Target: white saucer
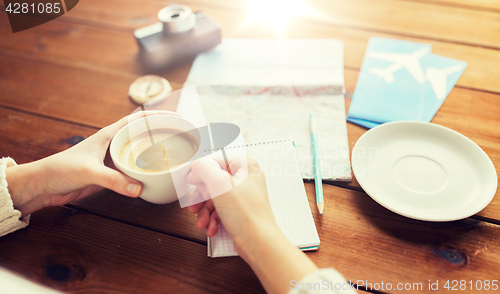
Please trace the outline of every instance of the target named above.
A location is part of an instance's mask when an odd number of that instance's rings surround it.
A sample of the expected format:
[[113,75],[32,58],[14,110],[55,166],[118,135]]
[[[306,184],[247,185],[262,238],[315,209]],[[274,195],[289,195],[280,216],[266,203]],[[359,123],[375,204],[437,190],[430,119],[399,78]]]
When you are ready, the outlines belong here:
[[380,204],[392,211],[411,218],[429,221],[451,221],[465,218],[477,213],[487,206],[494,196],[497,188],[497,175],[494,165],[484,151],[471,140],[457,132],[439,125],[429,123],[401,121],[382,124],[368,131],[359,138],[352,152],[352,166],[355,177],[366,193]]

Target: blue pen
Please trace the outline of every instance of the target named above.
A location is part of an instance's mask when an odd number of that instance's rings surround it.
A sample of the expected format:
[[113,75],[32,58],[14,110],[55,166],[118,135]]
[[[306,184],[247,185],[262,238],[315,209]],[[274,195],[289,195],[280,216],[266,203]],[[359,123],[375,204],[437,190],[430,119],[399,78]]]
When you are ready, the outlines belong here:
[[323,216],[324,204],[323,196],[322,181],[320,161],[318,150],[319,147],[317,141],[316,126],[315,119],[313,113],[311,113],[310,117],[311,131],[311,135],[312,149],[314,169],[315,179],[315,186],[317,205],[321,217]]

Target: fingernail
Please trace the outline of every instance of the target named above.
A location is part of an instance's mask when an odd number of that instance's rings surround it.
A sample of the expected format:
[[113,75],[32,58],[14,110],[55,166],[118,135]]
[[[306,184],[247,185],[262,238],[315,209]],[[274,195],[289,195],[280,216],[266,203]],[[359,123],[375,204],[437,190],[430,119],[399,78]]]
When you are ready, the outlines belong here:
[[130,183],[127,188],[128,193],[132,196],[140,196],[138,195],[140,188],[140,184]]

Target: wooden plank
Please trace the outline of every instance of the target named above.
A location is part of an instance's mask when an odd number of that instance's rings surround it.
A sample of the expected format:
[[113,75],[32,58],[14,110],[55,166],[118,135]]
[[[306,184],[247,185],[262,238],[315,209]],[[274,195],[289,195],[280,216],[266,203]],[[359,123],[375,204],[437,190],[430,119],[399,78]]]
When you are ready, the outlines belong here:
[[[37,281],[67,291],[79,293],[95,287],[118,291],[125,286],[131,294],[141,285],[150,291],[169,288],[174,284],[191,293],[192,280],[204,288],[226,285],[226,279],[231,280],[229,272],[233,271],[252,280],[252,276],[241,260],[235,258],[217,259],[207,259],[204,246],[124,224],[81,212],[74,214],[64,208],[50,208],[34,214],[29,228],[0,239],[0,263]],[[500,236],[500,227],[473,220],[445,223],[429,223],[410,220],[385,210],[362,193],[325,185],[325,201],[327,209],[322,220],[314,210],[322,244],[319,250],[308,255],[321,267],[333,266],[352,281],[364,280],[373,283],[422,283],[426,287],[429,280],[433,281],[439,280],[440,285],[451,279],[478,280],[495,279],[499,268],[498,245],[496,241]],[[69,279],[63,281],[50,279],[49,271],[53,267],[64,268]],[[218,267],[217,279],[205,269]],[[314,184],[307,184],[306,188],[310,195],[314,188]],[[462,263],[454,264],[455,260],[465,259]],[[238,282],[246,284],[244,279],[238,278]],[[138,275],[136,279],[126,278],[133,275]],[[158,215],[158,221],[162,221],[162,215]],[[314,198],[309,203],[314,207]],[[134,283],[138,280],[147,282]]]
[[[114,33],[111,31],[103,29],[98,30],[94,28],[81,25],[71,24],[55,20],[34,28],[14,34],[11,32],[6,12],[0,12],[0,47],[14,51],[13,54],[21,52],[34,54],[42,57],[46,57],[52,61],[57,62],[67,61],[81,67],[90,66],[97,69],[104,69],[122,71],[128,73],[134,73],[138,72],[135,65],[136,45],[133,38],[128,33]],[[108,44],[114,44],[112,47]]]
[[[105,104],[111,99],[111,103],[117,103],[121,100],[126,99],[126,92],[130,82],[142,73],[134,68],[138,65],[134,62],[134,56],[133,49],[128,49],[122,50],[119,48],[130,47],[135,47],[134,43],[129,41],[127,46],[121,46],[125,43],[115,42],[119,45],[117,47],[112,36],[116,34],[102,30],[96,32],[97,29],[88,28],[81,26],[76,26],[68,30],[83,33],[73,33],[80,35],[76,39],[75,45],[68,50],[63,50],[64,46],[67,42],[57,40],[66,40],[66,38],[60,38],[50,39],[44,43],[46,47],[44,53],[37,53],[36,57],[40,55],[48,57],[41,67],[49,71],[52,63],[58,63],[56,68],[63,67],[60,69],[56,69],[53,75],[58,74],[65,76],[64,71],[67,70],[71,71],[72,80],[82,80],[83,87],[85,88],[94,86],[95,82],[91,80],[85,80],[86,76],[94,77],[93,71],[98,71],[97,75],[101,81],[101,85],[105,85],[109,81],[110,86],[121,80],[121,90],[110,95],[122,97],[113,97],[99,98],[100,102]],[[9,57],[12,51],[4,57],[9,61],[4,68],[10,75],[10,71],[14,70],[18,76],[14,76],[15,81],[15,85],[10,87],[19,87],[24,83],[29,83],[33,81],[23,81],[23,76],[30,71],[32,61],[27,59],[31,59],[32,55],[23,55],[15,52],[17,60],[23,64],[21,64]],[[180,88],[186,77],[189,71],[189,64],[167,72],[164,74],[173,84],[174,88]],[[111,42],[100,44],[106,48],[113,48],[108,51],[113,53],[116,48],[116,55],[122,56],[123,62],[116,62],[117,58],[111,58],[103,57],[94,45],[90,46],[84,44],[96,44],[100,39],[105,40],[111,40]],[[346,43],[346,64],[348,59],[347,53],[357,51],[350,48],[362,48],[363,51],[366,44],[361,44],[358,46]],[[348,69],[346,72],[346,83],[350,83],[354,85],[353,81],[357,80],[357,74],[351,74]],[[38,45],[30,43],[23,48],[14,47],[9,48],[29,52]],[[39,27],[47,28],[53,35],[63,34],[58,31],[49,23]],[[470,68],[466,70],[466,74],[470,71],[474,76],[487,61],[486,59],[476,66],[477,72]],[[483,76],[479,75],[478,77],[468,81],[467,85],[473,86],[479,80],[484,81]],[[20,107],[15,104],[19,99],[8,99],[6,105],[14,107]],[[489,73],[489,80],[500,89],[500,85],[494,81],[495,74]],[[54,95],[53,99],[59,98],[67,102],[67,96]],[[24,44],[19,40],[15,39],[7,44]],[[128,102],[124,104],[129,104],[125,109],[132,110],[134,105]],[[360,50],[357,60],[360,64],[363,54]],[[72,69],[73,65],[79,68],[84,67],[83,71]],[[121,111],[119,115],[124,116],[129,111]],[[36,39],[36,34],[27,38],[32,40]],[[500,54],[496,54],[498,61],[500,67]],[[20,100],[18,104],[23,104],[26,108],[25,101]],[[43,99],[40,95],[46,93],[38,93],[38,100]],[[106,90],[110,90],[109,86],[102,86]],[[9,46],[5,43],[0,41],[4,47]],[[0,40],[9,40],[9,38],[0,38]],[[29,91],[29,88],[23,87],[23,90]],[[12,93],[13,98],[19,93]],[[7,88],[8,79],[4,82]],[[119,75],[119,78],[114,78],[114,75]],[[99,90],[94,93],[103,92]],[[87,36],[94,36],[88,39]],[[67,82],[63,77],[62,81]],[[86,52],[98,52],[96,53],[88,53]],[[77,88],[72,92],[77,92]],[[2,103],[6,100],[2,98]],[[79,118],[81,123],[83,118]],[[57,76],[53,79],[59,79]],[[59,27],[56,23],[55,27]],[[92,32],[85,32],[93,30]]]
[[[491,202],[481,211],[476,215],[478,219],[485,219],[496,224],[500,224],[500,220],[498,216],[498,212],[500,211],[500,188],[497,188],[495,195]],[[490,147],[480,146],[490,158],[494,165],[496,170],[497,176],[500,175],[500,148],[494,148]],[[354,137],[356,141],[365,131],[360,127],[351,123],[347,123],[347,125],[349,136],[349,141],[350,157],[352,154],[352,148],[354,147],[355,141],[351,139]],[[363,191],[360,185],[357,180],[353,173],[353,178],[351,182],[347,183],[343,182],[325,182],[325,184],[352,189],[358,191]],[[497,178],[497,186],[500,187],[500,178]]]
[[0,134],[0,157],[10,156],[19,164],[29,162],[43,158],[64,150],[74,145],[74,143],[89,136],[97,131],[96,129],[52,120],[22,113],[6,109],[0,108],[0,123],[2,127]]
[[[51,208],[35,213],[29,228],[0,239],[0,264],[28,276],[32,279],[63,290],[81,293],[93,288],[120,291],[123,287],[136,292],[140,284],[148,292],[177,286],[179,290],[190,292],[195,291],[190,286],[202,287],[196,291],[229,291],[241,287],[250,292],[259,290],[254,276],[239,258],[207,259],[204,246],[81,212],[74,214],[64,208]],[[363,193],[325,185],[325,202],[327,209],[322,219],[313,210],[322,243],[319,250],[307,254],[321,267],[335,267],[349,280],[361,285],[360,281],[391,284],[395,287],[399,283],[422,283],[422,288],[407,293],[419,293],[428,288],[429,280],[443,286],[447,280],[496,280],[500,262],[498,254],[500,231],[499,226],[469,219],[457,222],[441,223],[432,223],[410,220],[388,211],[371,200]],[[54,281],[49,273],[52,268],[62,269],[68,278]],[[307,184],[308,195],[314,190],[314,184]],[[310,197],[310,205],[314,208],[314,199]],[[162,221],[162,215],[157,215],[158,222]]]
[[473,9],[489,11],[494,12],[500,12],[500,2],[493,0],[476,0],[472,1],[468,0],[401,0],[404,1],[413,1],[426,3],[430,3],[440,5],[447,5],[456,7],[460,7],[469,9]]
[[[96,127],[103,127],[130,113],[136,106],[129,101],[125,94],[129,84],[134,79],[127,77],[118,77],[108,73],[78,69],[71,67],[34,60],[19,58],[14,60],[6,56],[0,55],[0,63],[12,65],[0,69],[0,74],[4,72],[4,78],[0,79],[0,87],[5,90],[0,94],[1,104]],[[499,112],[498,95],[489,93],[479,93],[471,90],[455,88],[452,92],[433,122],[455,129],[479,144],[482,148],[491,147],[488,151],[498,171],[500,164],[497,159],[499,150],[499,131],[496,127],[499,117],[495,116]],[[348,133],[351,148],[362,133],[363,128],[355,127],[350,127]],[[357,71],[346,70],[346,90],[352,91]],[[51,78],[39,83],[36,88],[29,88],[23,86],[38,80],[41,74],[45,76],[50,73]],[[74,83],[72,79],[87,80],[75,86],[76,90],[72,92],[65,86]],[[498,203],[500,200],[498,191],[493,203]],[[487,213],[485,217],[497,218]],[[359,188],[355,181],[351,185]],[[70,95],[74,99],[66,99]]]
[[[369,37],[377,37],[392,38],[416,42],[427,43],[433,45],[433,53],[444,56],[468,62],[467,68],[457,84],[459,86],[495,92],[499,92],[500,88],[493,77],[497,76],[497,67],[492,65],[500,62],[500,54],[498,50],[475,46],[457,44],[446,42],[444,38],[430,39],[423,36],[402,35],[373,31],[335,26],[331,24],[297,20],[289,22],[283,35],[288,38],[335,38],[344,42],[345,66],[355,69],[360,69]],[[218,22],[228,37],[280,37],[271,27],[258,24],[245,24],[246,19],[243,12],[237,20],[234,11],[226,12],[222,10],[203,8],[206,12]],[[465,20],[454,24],[458,29],[463,24],[469,26]],[[374,1],[371,5],[381,5]],[[343,2],[346,6],[352,2]],[[480,29],[477,23],[476,28]],[[225,4],[234,2],[224,2]]]
[[[429,280],[439,280],[441,284],[446,279],[491,279],[498,270],[498,247],[499,227],[471,220],[445,223],[433,223],[416,221],[399,216],[385,209],[370,199],[366,194],[329,185],[324,185],[326,209],[324,216],[321,220],[315,207],[314,187],[313,183],[306,183],[306,189],[322,242],[320,250],[309,255],[322,267],[333,266],[345,275],[347,279],[389,283],[406,282],[424,283]],[[97,194],[73,205],[85,210],[127,223],[195,241],[201,243],[206,242],[202,232],[197,230],[194,225],[194,216],[179,208],[176,203],[169,205],[153,205],[141,202],[141,200],[122,197],[106,190],[101,194]],[[101,243],[108,246],[114,235],[108,236],[113,232],[123,235],[121,240],[137,239],[138,244],[128,245],[136,250],[143,247],[145,253],[150,249],[143,243],[145,239],[136,233],[125,233],[114,225],[109,225],[101,219],[89,221],[78,219],[74,221],[65,219],[60,220],[58,215],[56,220],[47,221],[50,225],[45,229],[57,231],[45,231],[43,236],[31,237],[22,242],[33,243],[32,239],[51,238],[60,235],[71,240],[83,240],[87,247],[81,249],[77,248],[79,252],[86,252]],[[449,249],[466,258],[468,263],[457,266],[444,260],[445,249]],[[0,242],[0,255],[5,266],[3,251],[8,256],[16,256],[10,253],[14,249],[5,249],[2,238]],[[115,255],[105,249],[106,255],[111,255],[113,262],[124,257]],[[12,118],[5,128],[19,129]],[[76,233],[84,235],[70,236],[67,227],[60,228],[59,224],[70,226],[72,234]],[[33,217],[31,228],[38,223],[37,212]],[[57,239],[49,244],[63,244],[67,241]],[[18,260],[9,260],[8,264],[24,264]],[[45,149],[58,140],[47,140]],[[29,263],[25,268],[14,267],[21,272],[33,265]],[[46,128],[42,128],[36,136],[43,136]],[[63,122],[53,122],[45,126],[52,127]],[[19,245],[17,238],[8,248]],[[34,262],[37,263],[42,257],[35,255]],[[52,217],[56,213],[51,210],[47,217]],[[497,219],[498,214],[492,213],[492,217]],[[75,228],[74,223],[82,225]],[[35,251],[44,252],[43,248]],[[104,232],[94,232],[98,229]]]
[[[349,134],[351,143],[352,142],[353,142],[357,139],[353,140],[352,137],[354,136],[350,135],[354,132],[350,131]],[[356,138],[355,134],[354,137],[355,138]],[[360,132],[359,134],[361,134]],[[351,129],[352,131],[352,128]],[[493,138],[494,140],[494,137]]]
[[[90,67],[99,70],[111,71],[116,70],[140,75],[145,73],[136,60],[137,46],[131,35],[133,29],[144,25],[136,24],[133,19],[141,19],[148,15],[156,15],[159,2],[144,1],[140,9],[136,9],[133,1],[114,3],[115,0],[89,2],[89,9],[84,1],[79,6],[84,4],[78,15],[78,23],[83,23],[86,18],[91,24],[99,21],[93,13],[96,8],[106,12],[107,16],[101,18],[100,23],[107,27],[113,19],[114,25],[129,31],[119,32],[76,24],[67,24],[73,14],[69,14],[63,19],[54,21],[18,34],[11,34],[5,13],[0,13],[0,47],[23,52],[28,52],[53,60],[70,62],[76,66]],[[497,69],[500,65],[500,54],[498,50],[472,46],[455,44],[433,40],[340,27],[319,23],[297,20],[288,24],[285,36],[289,38],[336,38],[345,43],[345,65],[351,68],[360,69],[369,37],[384,37],[432,44],[434,53],[468,62],[468,67],[457,84],[459,86],[500,93],[500,86],[496,81]],[[277,37],[276,33],[268,27],[257,24],[244,26],[246,13],[224,9],[198,6],[192,8],[205,10],[221,27],[224,37]],[[165,77],[172,82],[182,84],[188,75],[190,62],[172,71],[165,72]],[[113,4],[122,6],[122,10],[109,9],[108,5]],[[133,28],[127,28],[133,24]],[[7,52],[13,54],[12,50]]]
[[[447,292],[443,287],[447,280],[496,280],[500,271],[500,246],[497,241],[500,236],[500,226],[470,219],[460,221],[440,223],[411,220],[391,212],[376,203],[363,193],[323,184],[325,195],[325,212],[321,219],[317,210],[313,210],[321,241],[319,250],[308,255],[321,267],[333,266],[343,274],[346,279],[354,282],[361,280],[373,283],[392,283],[393,291],[381,291],[392,293],[400,292],[395,289],[397,283],[422,283],[424,289],[419,291],[413,289],[404,293],[430,293],[428,283],[439,281],[440,293]],[[314,193],[314,184],[305,184],[309,196]],[[311,207],[315,206],[314,197],[309,197]],[[460,293],[478,293],[482,291],[469,291]]]
[[41,61],[21,57],[13,58],[8,55],[0,54],[0,89],[1,87],[0,100],[2,105],[16,108],[99,128],[106,126],[129,114],[138,107],[128,99],[128,88],[137,76],[128,74],[124,75],[119,75],[83,68],[79,68],[46,61]]
[[[65,16],[67,21],[108,28],[110,29],[131,32],[136,29],[154,23],[158,21],[158,11],[171,3],[164,1],[152,1],[148,0],[144,1],[129,0],[117,1],[111,1],[87,0],[81,2],[69,13]],[[177,4],[184,4],[191,1],[185,0],[180,0],[175,2]]]
[[[178,202],[161,205],[153,204],[145,201],[139,198],[135,199],[123,196],[108,190],[104,190],[86,198],[70,204],[66,206],[102,216],[138,226],[196,242],[200,244],[207,245],[207,238],[204,231],[196,229],[196,215],[190,214],[186,208],[181,208]],[[157,216],[152,219],[152,215]]]
[[[17,57],[26,57],[58,64],[132,78],[149,73],[137,61],[138,48],[134,38],[128,33],[63,22],[56,20],[20,33],[12,34],[8,22],[7,14],[0,12],[0,52]],[[173,70],[160,71],[159,73],[170,81],[174,89],[181,88],[189,72],[192,60],[176,66]]]
[[[12,156],[19,164],[39,159],[61,151],[71,146],[71,139],[75,137],[87,137],[95,132],[95,129],[52,120],[0,108],[0,118],[3,128],[0,138],[3,143],[0,149],[1,156]],[[190,231],[185,228],[194,226],[195,218],[179,208],[176,204],[166,205],[153,205],[139,199],[130,199],[111,192],[97,194],[73,204],[73,207],[127,222],[150,228],[159,231],[164,231],[165,224],[172,224],[169,233],[202,243],[207,241],[202,231]],[[500,211],[500,199],[497,192],[495,199],[479,215],[493,220],[498,219],[498,211]],[[365,132],[364,128],[348,123],[348,131],[350,151],[358,138]],[[493,160],[499,174],[500,151],[498,148],[482,147]],[[164,222],[158,223],[148,218],[150,212],[164,215]],[[334,184],[361,190],[355,179],[350,183],[336,183]],[[313,192],[309,197],[315,197]]]
[[[470,46],[457,44],[453,44],[441,41],[390,34],[345,28],[340,28],[332,26],[303,23],[291,23],[287,28],[286,36],[292,38],[309,38],[312,36],[315,38],[334,38],[344,42],[344,58],[345,66],[350,69],[360,69],[368,42],[370,37],[377,37],[397,39],[401,40],[424,43],[432,45],[432,53],[451,58],[466,61],[468,65],[462,76],[458,81],[456,85],[460,87],[470,88],[493,92],[500,93],[500,86],[495,82],[493,77],[497,76],[497,69],[493,64],[500,63],[500,52],[495,49],[489,49],[478,46]],[[238,36],[243,34],[239,31]]]
[[[87,137],[95,133],[96,129],[34,116],[0,108],[0,121],[2,128],[0,135],[0,156],[10,156],[20,164],[40,159],[64,150],[72,146],[74,142]],[[165,232],[204,244],[206,244],[206,237],[203,231],[186,229],[195,227],[196,216],[188,213],[186,209],[180,209],[178,203],[167,205],[155,205],[140,199],[129,198],[110,191],[99,192],[70,206],[77,208],[90,211],[95,214],[104,215],[110,218],[117,219],[127,223],[132,223],[159,231]],[[163,223],[154,222],[151,218],[151,214],[162,215]]]
[[30,225],[24,229],[0,238],[0,265],[25,276],[31,280],[64,291],[75,293],[165,293],[264,293],[263,288],[247,264],[241,258],[230,258],[212,259],[207,257],[206,246],[86,213],[59,207],[45,209],[32,214]]
[[488,206],[480,212],[477,215],[495,223],[500,224],[499,217],[494,217],[499,215],[500,207],[500,165],[500,148],[495,148],[480,146],[490,158],[495,166],[497,175],[497,190],[495,196]]
[[[489,147],[500,148],[500,127],[500,119],[498,115],[500,112],[500,95],[496,94],[460,88],[454,88],[446,99],[443,104],[434,117],[431,122],[445,126],[461,133],[469,138],[482,147]],[[359,72],[358,70],[345,69],[345,85],[348,98],[352,97]],[[356,141],[362,133],[355,131],[356,135],[349,133],[349,139],[351,143]],[[346,112],[350,104],[350,99],[346,99]]]
[[[309,254],[322,266],[335,266],[349,278],[379,282],[425,282],[429,279],[440,280],[440,285],[444,284],[445,279],[493,279],[498,270],[498,245],[495,244],[498,239],[498,227],[469,220],[443,224],[432,224],[408,220],[387,211],[372,201],[364,194],[325,185],[325,191],[327,208],[338,207],[339,211],[335,211],[335,218],[324,217],[318,225],[323,242],[319,251]],[[481,119],[476,114],[468,121],[461,103],[451,107],[446,106],[451,113],[457,113],[466,121],[456,126],[463,128],[490,146],[494,143],[494,131],[484,134],[471,131],[467,124]],[[65,64],[35,60],[33,67],[36,71],[43,63],[56,63],[56,68],[62,69],[57,77],[66,82],[63,72],[73,73],[72,64]],[[136,220],[138,224],[165,226],[165,217],[160,214],[158,223],[147,223],[145,214],[148,210],[144,208],[141,213],[144,219]],[[495,96],[485,96],[481,94],[480,111],[487,110]],[[26,105],[28,111],[38,112],[40,107],[43,113],[53,114],[39,105]],[[98,78],[111,79],[117,77],[116,73],[99,72]],[[474,94],[464,92],[460,99],[466,101],[475,99]],[[307,187],[312,207],[314,202],[312,184],[308,183]],[[451,263],[449,253],[453,257],[452,262],[465,258],[468,263],[456,264]],[[89,102],[96,104],[96,101],[81,100],[86,102],[73,105],[85,108]],[[2,79],[7,78],[13,69],[9,68],[3,72]],[[86,68],[83,80],[87,80],[86,76],[97,71]],[[193,216],[180,213],[174,219],[182,219]],[[125,83],[121,82],[115,84],[115,90],[108,92],[112,94]],[[47,87],[38,85],[46,94],[53,95]],[[101,202],[89,202],[86,207],[98,206]],[[191,234],[192,240],[200,240],[203,236]],[[94,238],[94,231],[80,238]],[[37,75],[33,75],[28,79],[22,81],[36,81]],[[36,72],[40,74],[52,73],[52,69]],[[490,152],[498,153],[497,147],[488,147]],[[89,118],[82,116],[76,119],[81,123]],[[142,241],[134,245],[134,249],[143,247]],[[24,83],[14,83],[18,88],[23,89]],[[25,94],[24,104],[32,103]],[[98,121],[97,125],[111,123],[90,118]],[[135,208],[135,204],[128,203],[129,210]],[[15,245],[10,245],[8,252],[13,252]],[[21,58],[33,62],[29,55]],[[125,238],[136,238],[136,235],[126,235]],[[88,91],[95,94],[97,86]],[[111,211],[112,198],[107,205]],[[116,207],[122,208],[127,205],[117,204]],[[56,94],[55,102],[62,98]],[[79,256],[77,252],[69,252],[74,256]],[[101,242],[88,246],[97,247]],[[442,119],[449,119],[450,115],[445,115]],[[50,221],[51,227],[58,222]],[[190,230],[187,225],[181,230]],[[128,75],[122,78],[136,78]],[[98,113],[101,120],[104,113]],[[491,213],[497,219],[498,213]],[[32,70],[27,65],[23,69]],[[38,99],[44,95],[33,96]],[[18,94],[14,90],[8,93]],[[117,198],[117,202],[126,198]],[[18,63],[11,63],[15,68]],[[56,244],[62,242],[58,238]],[[80,95],[76,98],[86,98]],[[351,140],[352,130],[349,134]]]
[[[478,92],[473,90],[454,88],[436,115],[431,122],[450,128],[464,135],[473,141],[481,147],[491,159],[496,169],[498,175],[500,175],[500,131],[498,119],[498,114],[500,110],[499,96],[497,94]],[[365,133],[366,129],[357,125],[348,122],[347,125],[350,154],[359,137]],[[477,215],[491,219],[500,209],[500,189],[497,189],[495,196],[491,203]],[[347,69],[345,71],[347,96],[351,97],[355,87],[355,82],[357,79],[358,71]],[[352,183],[330,183],[338,186],[351,188],[357,190],[362,190],[354,176]],[[346,113],[350,104],[351,99],[346,99]]]
[[[316,14],[305,18],[311,21],[319,21],[330,24],[347,27],[354,27],[360,29],[417,37],[440,40],[444,40],[448,42],[473,45],[477,45],[500,49],[500,35],[496,33],[500,28],[500,24],[496,21],[499,13],[493,12],[467,9],[463,8],[408,1],[383,0],[379,1],[361,0],[344,1],[340,0],[313,0],[307,1],[307,5],[314,10],[316,10]],[[222,2],[214,0],[195,0],[189,2],[193,5],[211,5],[215,7],[226,7],[236,10],[248,12],[250,3],[248,0],[228,1]]]

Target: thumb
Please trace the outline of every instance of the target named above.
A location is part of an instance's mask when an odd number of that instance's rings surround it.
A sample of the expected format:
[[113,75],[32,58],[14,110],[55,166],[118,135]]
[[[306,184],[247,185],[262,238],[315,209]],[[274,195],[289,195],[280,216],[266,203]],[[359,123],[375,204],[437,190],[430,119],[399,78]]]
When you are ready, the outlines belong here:
[[215,160],[208,158],[203,158],[193,162],[191,172],[186,179],[188,183],[191,183],[196,185],[203,184],[205,185],[209,193],[211,198],[221,195],[231,190],[234,186],[234,181],[231,175],[227,171],[223,170],[219,164]]
[[132,197],[139,197],[142,192],[142,185],[140,182],[129,177],[120,172],[105,166],[101,166],[93,171],[93,175],[91,180],[96,184],[103,187],[114,191],[120,194]]

